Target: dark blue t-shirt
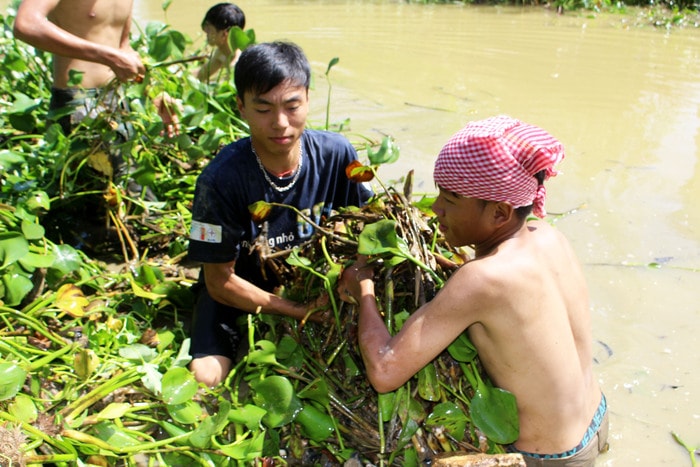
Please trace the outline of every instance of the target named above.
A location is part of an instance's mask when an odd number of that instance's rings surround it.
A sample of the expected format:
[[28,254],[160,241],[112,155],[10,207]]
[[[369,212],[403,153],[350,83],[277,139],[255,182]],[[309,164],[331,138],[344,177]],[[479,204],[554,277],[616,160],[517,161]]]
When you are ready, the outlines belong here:
[[[333,210],[347,206],[360,206],[370,198],[371,192],[365,185],[350,181],[345,174],[345,169],[350,162],[357,159],[356,151],[345,137],[337,133],[306,129],[302,136],[302,167],[295,185],[292,189],[282,192],[275,190],[266,179],[251,149],[250,138],[244,138],[223,148],[198,177],[192,211],[192,224],[190,233],[189,258],[194,261],[206,263],[222,263],[236,260],[235,274],[269,291],[275,284],[263,279],[258,251],[251,251],[265,225],[268,248],[278,250],[286,249],[308,240],[313,235],[313,226],[309,224],[292,209],[276,206],[262,222],[254,222],[247,207],[260,200],[294,206],[317,224]],[[268,177],[279,187],[285,187],[294,177],[278,178],[268,172]]]

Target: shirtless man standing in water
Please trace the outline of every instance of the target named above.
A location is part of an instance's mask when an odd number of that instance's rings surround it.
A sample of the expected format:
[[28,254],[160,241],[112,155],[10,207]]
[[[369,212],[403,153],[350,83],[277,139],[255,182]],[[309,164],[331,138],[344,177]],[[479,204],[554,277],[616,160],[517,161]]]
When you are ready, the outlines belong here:
[[[70,85],[70,70],[82,72],[81,89],[89,91],[87,95],[93,95],[115,78],[123,82],[142,78],[146,70],[139,55],[129,43],[133,4],[133,0],[23,0],[19,5],[14,26],[15,37],[37,48],[53,54],[53,68],[52,109],[75,104],[76,92]],[[179,132],[177,116],[170,112],[168,99],[157,99],[155,103],[169,137]],[[66,124],[63,131],[70,130],[70,124]]]
[[454,246],[472,246],[476,257],[456,270],[435,297],[411,315],[398,334],[391,337],[377,308],[371,270],[363,258],[344,271],[338,287],[342,300],[359,304],[358,338],[368,378],[378,392],[389,392],[401,386],[464,332],[468,333],[493,384],[515,395],[520,427],[519,437],[510,448],[522,454],[528,466],[592,466],[599,453],[607,449],[608,418],[606,402],[593,372],[592,341],[588,294],[585,279],[571,246],[560,232],[543,220],[527,220],[530,213],[544,218],[544,180],[556,174],[554,167],[564,156],[563,146],[543,129],[503,116],[471,123],[452,137],[442,149],[435,164],[434,179],[440,193],[432,207],[447,242]]

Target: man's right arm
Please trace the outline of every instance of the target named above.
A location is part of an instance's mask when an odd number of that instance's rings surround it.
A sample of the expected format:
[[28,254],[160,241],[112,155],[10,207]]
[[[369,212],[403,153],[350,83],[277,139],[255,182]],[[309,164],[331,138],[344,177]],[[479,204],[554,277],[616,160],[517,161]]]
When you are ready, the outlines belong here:
[[222,66],[222,61],[221,53],[216,49],[207,60],[206,63],[202,64],[199,68],[195,70],[195,74],[198,80],[204,82],[208,82],[219,70]]
[[341,299],[358,305],[358,341],[368,378],[373,387],[380,393],[392,391],[404,384],[444,350],[463,332],[480,318],[479,308],[485,308],[479,292],[472,287],[471,282],[480,283],[464,267],[453,274],[450,279],[432,300],[423,305],[411,315],[397,334],[391,335],[378,309],[372,271],[366,264],[366,258],[361,256],[356,262],[345,268],[338,284],[338,289]]
[[262,289],[235,274],[234,269],[235,262],[227,263],[204,263],[203,267],[207,291],[214,300],[227,306],[234,307],[249,313],[255,313],[259,311],[262,313],[283,315],[299,320],[303,320],[314,306],[296,303],[273,294]]

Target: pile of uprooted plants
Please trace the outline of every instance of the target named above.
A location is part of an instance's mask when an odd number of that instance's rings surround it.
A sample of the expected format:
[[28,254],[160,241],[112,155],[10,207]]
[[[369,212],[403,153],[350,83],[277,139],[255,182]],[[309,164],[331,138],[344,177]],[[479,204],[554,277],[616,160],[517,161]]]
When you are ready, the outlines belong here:
[[[397,332],[410,314],[435,295],[462,259],[430,228],[429,199],[411,202],[410,176],[403,191],[384,189],[364,208],[349,208],[318,225],[312,239],[291,251],[271,252],[261,247],[259,252],[285,286],[280,293],[303,302],[327,292],[334,319],[327,323],[301,322],[264,314],[247,316],[246,348],[226,381],[212,390],[198,385],[187,369],[188,338],[178,314],[188,314],[172,293],[174,283],[183,282],[182,274],[147,261],[110,275],[89,261],[81,272],[82,278],[35,299],[21,310],[3,307],[0,348],[0,441],[3,445],[0,465],[23,465],[42,462],[60,466],[79,465],[352,465],[422,465],[437,454],[458,451],[498,453],[517,437],[517,417],[512,396],[491,386],[480,369],[476,352],[464,335],[404,385],[391,393],[377,394],[366,380],[357,341],[357,309],[339,300],[334,286],[344,264],[362,252],[375,262],[377,301],[391,333]],[[257,203],[250,208],[255,213],[292,207]],[[167,310],[173,310],[165,322],[156,317]]]
[[[288,321],[262,320],[254,330],[256,337],[277,349],[275,361],[269,372],[283,386],[287,380],[293,389],[282,412],[289,410],[288,416],[279,415],[276,421],[282,425],[295,409],[298,414],[288,429],[282,431],[283,444],[292,451],[291,459],[301,459],[303,464],[325,461],[332,463],[351,455],[376,464],[422,465],[438,454],[452,451],[503,452],[501,444],[512,442],[517,436],[517,418],[513,396],[490,386],[481,370],[475,350],[465,335],[456,340],[448,349],[399,389],[387,394],[377,394],[365,377],[357,340],[357,307],[340,301],[334,286],[344,264],[355,259],[359,253],[370,256],[375,268],[377,302],[390,332],[396,333],[411,313],[433,297],[463,260],[463,255],[449,246],[430,226],[430,198],[412,202],[410,173],[402,190],[385,189],[363,208],[346,209],[319,225],[312,240],[291,251],[272,253],[260,247],[260,253],[285,287],[283,294],[296,300],[307,301],[326,292],[335,317],[330,324],[296,323]],[[253,400],[263,407],[275,407],[276,402],[259,395],[259,386],[268,389],[264,378],[262,383],[249,380]],[[253,214],[260,213],[262,218],[271,209],[287,209],[262,202],[250,207]],[[254,352],[261,351],[260,341],[251,340]]]

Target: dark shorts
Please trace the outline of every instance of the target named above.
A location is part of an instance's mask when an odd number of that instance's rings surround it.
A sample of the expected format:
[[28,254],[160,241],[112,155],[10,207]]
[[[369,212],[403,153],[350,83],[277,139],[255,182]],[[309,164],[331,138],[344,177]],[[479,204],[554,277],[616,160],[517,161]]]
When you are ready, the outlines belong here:
[[[65,135],[70,135],[77,126],[86,119],[91,120],[103,118],[109,121],[115,131],[102,132],[100,140],[105,147],[108,155],[112,170],[111,174],[115,180],[127,179],[128,172],[133,170],[129,151],[123,149],[124,144],[134,139],[135,133],[133,125],[124,117],[129,111],[127,100],[118,95],[116,90],[105,91],[99,88],[70,88],[64,89],[52,88],[48,116],[49,121],[58,123]],[[128,186],[129,190],[141,195],[142,186]],[[155,196],[150,191],[145,195],[146,199],[155,200]],[[85,140],[91,145],[95,143],[89,135]],[[104,175],[111,175],[103,170]]]
[[219,303],[213,300],[208,293],[204,284],[200,282],[194,286],[197,297],[192,326],[190,348],[190,355],[194,358],[199,358],[214,355],[224,356],[234,361],[241,341],[242,329],[241,319],[245,319],[246,314],[240,310]]
[[119,97],[115,91],[105,91],[99,88],[52,88],[48,116],[49,120],[59,123],[63,131],[67,135],[71,133],[74,127],[87,117],[94,119],[104,113],[109,119],[117,123],[116,134],[125,141],[134,135],[133,128],[128,124],[122,123],[121,114],[129,111],[127,101]]
[[601,394],[601,401],[580,443],[572,449],[558,454],[536,454],[517,450],[513,445],[509,450],[512,452],[517,452],[521,453],[528,467],[588,467],[593,466],[598,455],[608,450],[608,435],[609,423],[606,398]]

